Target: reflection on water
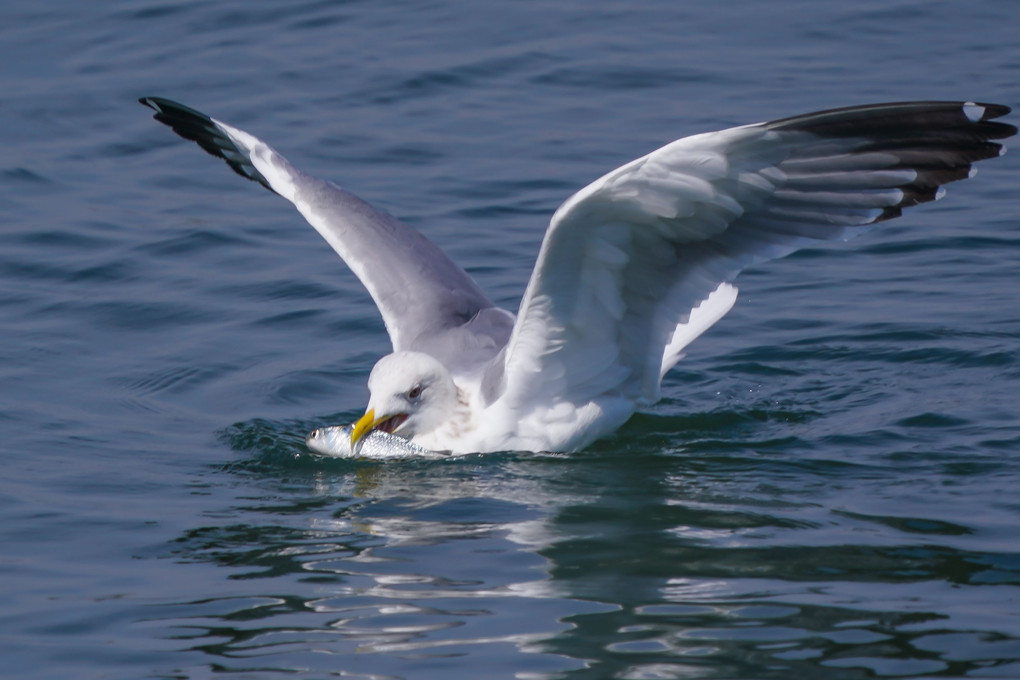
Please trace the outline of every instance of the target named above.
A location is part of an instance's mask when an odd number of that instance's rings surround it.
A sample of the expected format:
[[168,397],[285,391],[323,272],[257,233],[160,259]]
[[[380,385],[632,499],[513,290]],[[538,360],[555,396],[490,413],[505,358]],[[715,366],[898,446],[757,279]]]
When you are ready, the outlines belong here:
[[[889,494],[872,466],[819,465],[812,472],[779,456],[623,454],[612,441],[583,456],[503,455],[381,465],[309,458],[299,439],[307,424],[279,424],[275,437],[264,436],[274,425],[257,421],[236,426],[226,438],[254,456],[234,470],[267,493],[241,502],[180,537],[173,549],[177,559],[229,568],[229,592],[159,609],[183,645],[210,658],[213,669],[287,673],[309,671],[356,677],[437,677],[463,673],[463,656],[497,669],[514,669],[518,677],[667,678],[840,678],[942,676],[1008,677],[1020,668],[1020,637],[1012,608],[1002,606],[1020,594],[1020,557],[1014,549],[995,551],[979,519],[874,515],[853,510],[859,494]],[[910,487],[896,496],[900,508],[909,507]]]

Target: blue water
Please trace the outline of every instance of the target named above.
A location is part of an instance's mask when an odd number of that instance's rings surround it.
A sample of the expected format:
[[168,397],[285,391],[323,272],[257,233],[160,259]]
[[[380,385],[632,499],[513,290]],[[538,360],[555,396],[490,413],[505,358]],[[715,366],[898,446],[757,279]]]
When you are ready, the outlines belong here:
[[1020,163],[1016,154],[984,164],[976,179],[851,243],[819,247],[745,272],[737,305],[665,380],[663,401],[637,416],[616,436],[576,455],[507,454],[386,465],[309,457],[302,438],[314,426],[354,418],[365,406],[367,372],[389,344],[381,322],[361,286],[291,207],[154,123],[135,99],[148,94],[175,98],[264,137],[306,170],[329,177],[418,227],[468,269],[494,300],[515,309],[549,215],[572,192],[614,167],[682,135],[835,106],[905,99],[979,99],[1020,106],[1020,6],[1012,0],[977,2],[579,2],[82,2],[13,0],[0,9],[0,668],[11,678],[732,678],[1020,678],[1020,269]]

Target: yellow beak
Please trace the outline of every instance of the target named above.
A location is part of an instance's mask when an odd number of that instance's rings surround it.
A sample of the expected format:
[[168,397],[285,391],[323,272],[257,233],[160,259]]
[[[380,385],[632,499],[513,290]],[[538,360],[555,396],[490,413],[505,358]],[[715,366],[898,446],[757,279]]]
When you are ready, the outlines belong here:
[[351,449],[354,454],[357,454],[361,447],[363,437],[374,428],[384,419],[376,419],[374,413],[374,409],[369,409],[354,425],[351,434]]

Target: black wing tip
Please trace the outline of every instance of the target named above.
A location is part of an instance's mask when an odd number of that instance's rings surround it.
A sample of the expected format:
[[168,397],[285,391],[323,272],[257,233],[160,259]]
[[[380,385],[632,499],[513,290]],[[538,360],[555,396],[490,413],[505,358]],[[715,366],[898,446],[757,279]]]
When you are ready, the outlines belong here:
[[925,132],[935,129],[982,140],[1003,139],[1017,134],[1017,127],[994,120],[1009,114],[1012,109],[1007,105],[972,101],[943,101],[931,100],[881,103],[837,108],[775,120],[764,124],[769,129],[802,131],[829,137],[851,137],[895,131],[899,134],[910,134],[912,128]]
[[232,170],[243,177],[256,182],[275,193],[268,181],[248,160],[248,154],[226,135],[208,115],[173,100],[152,96],[140,97],[138,102],[156,111],[152,118],[170,127],[177,135],[187,140],[195,142],[208,153],[224,160]]
[[1013,109],[1006,105],[981,102],[969,102],[962,102],[965,111],[971,107],[984,109],[980,113],[979,121],[987,121],[1002,117],[1009,114]]
[[[906,208],[940,199],[945,193],[943,185],[972,177],[976,163],[1002,155],[1006,149],[1002,141],[1017,134],[1017,126],[995,120],[1012,112],[1010,106],[974,101],[914,101],[864,105],[827,110],[765,123],[761,127],[781,133],[794,133],[797,144],[791,155],[792,160],[833,159],[858,157],[865,165],[847,165],[844,170],[890,170],[902,168],[913,170],[913,178],[902,183],[871,188],[876,191],[896,189],[901,192],[895,204],[881,208],[862,224],[871,224],[897,218]],[[850,187],[852,194],[867,190],[858,187]]]
[[967,119],[976,125],[980,126],[981,132],[985,139],[1005,139],[1018,134],[1018,128],[1011,124],[995,120],[1011,113],[1011,106],[979,102],[964,102],[962,106],[962,112]]
[[138,102],[152,109],[156,112],[156,116],[162,116],[171,120],[176,119],[196,119],[212,125],[212,120],[209,116],[178,102],[166,98],[150,96],[151,97],[140,97]]

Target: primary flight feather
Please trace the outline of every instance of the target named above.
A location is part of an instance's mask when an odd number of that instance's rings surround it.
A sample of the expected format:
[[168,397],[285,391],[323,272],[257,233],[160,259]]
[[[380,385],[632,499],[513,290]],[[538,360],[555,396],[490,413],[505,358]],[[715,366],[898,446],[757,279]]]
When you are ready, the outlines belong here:
[[1016,134],[1017,128],[995,120],[1010,112],[1007,106],[969,102],[911,102],[860,106],[815,113],[682,138],[610,172],[569,198],[553,215],[516,317],[492,304],[468,275],[418,232],[331,183],[303,173],[260,139],[171,100],[148,96],[139,101],[155,110],[155,119],[224,160],[237,172],[291,201],[363,282],[381,312],[394,351],[377,362],[369,377],[370,402],[364,416],[351,429],[350,451],[356,454],[368,433],[376,431],[400,436],[425,449],[463,453],[509,450],[574,451],[618,429],[638,407],[657,401],[662,377],[680,358],[682,349],[727,313],[737,298],[732,280],[748,265],[788,254],[814,241],[848,238],[865,226],[899,216],[903,208],[941,198],[943,184],[973,176],[973,163],[1002,154],[1001,140]]

